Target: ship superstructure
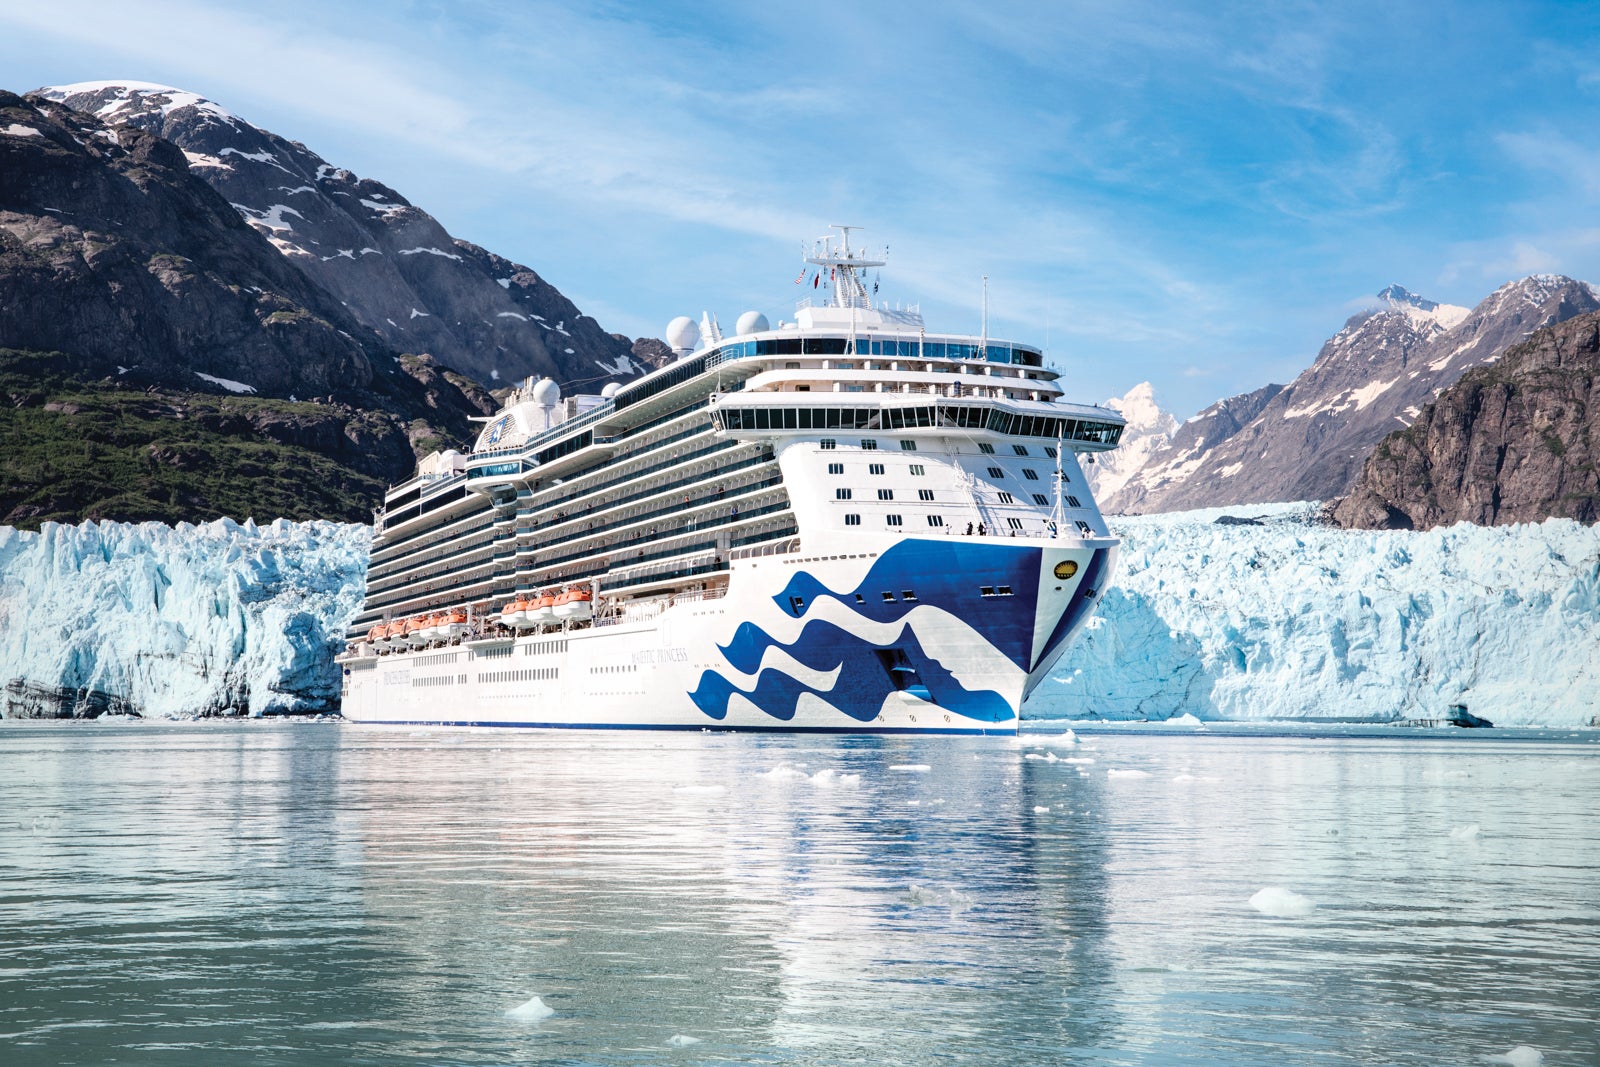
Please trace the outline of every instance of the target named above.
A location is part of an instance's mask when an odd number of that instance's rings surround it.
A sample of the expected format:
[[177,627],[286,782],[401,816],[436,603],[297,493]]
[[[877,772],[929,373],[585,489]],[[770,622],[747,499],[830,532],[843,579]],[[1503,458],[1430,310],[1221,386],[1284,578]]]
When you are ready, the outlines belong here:
[[1077,459],[1116,446],[1124,420],[1113,410],[1068,402],[1039,348],[985,336],[928,333],[918,309],[878,304],[865,274],[884,262],[850,246],[848,227],[807,254],[808,281],[830,299],[802,302],[791,323],[747,311],[727,338],[711,315],[668,325],[675,361],[599,396],[564,397],[554,381],[524,382],[486,425],[470,454],[446,453],[424,459],[414,479],[392,488],[376,518],[366,601],[344,655],[346,717],[371,722],[549,726],[1015,732],[1022,702],[1089,617],[1117,554]]

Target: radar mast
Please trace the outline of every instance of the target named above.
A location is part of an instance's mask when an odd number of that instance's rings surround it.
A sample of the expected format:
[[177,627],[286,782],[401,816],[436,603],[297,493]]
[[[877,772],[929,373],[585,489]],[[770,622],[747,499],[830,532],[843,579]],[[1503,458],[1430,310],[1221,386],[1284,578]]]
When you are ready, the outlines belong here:
[[849,233],[862,227],[850,225],[832,224],[829,228],[841,231],[838,235],[826,235],[817,239],[810,253],[803,258],[806,263],[830,269],[830,279],[833,283],[830,307],[872,309],[872,302],[865,281],[859,274],[864,269],[883,266],[887,260],[868,258],[865,250],[849,248]]

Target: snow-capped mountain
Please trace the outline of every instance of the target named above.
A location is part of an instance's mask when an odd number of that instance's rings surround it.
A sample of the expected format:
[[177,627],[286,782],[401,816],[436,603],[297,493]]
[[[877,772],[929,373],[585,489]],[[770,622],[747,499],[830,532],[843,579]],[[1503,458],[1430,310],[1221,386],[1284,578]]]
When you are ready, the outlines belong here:
[[625,380],[646,367],[632,357],[632,341],[608,333],[532,270],[451,236],[434,218],[389,187],[332,165],[304,146],[257,127],[197,94],[146,82],[106,81],[48,87],[40,94],[97,117],[109,125],[131,125],[159,135],[181,148],[192,172],[212,186],[301,272],[344,303],[354,317],[399,351],[431,354],[437,361],[488,384],[545,374],[595,390],[608,379]]
[[1128,422],[1117,449],[1094,457],[1094,463],[1085,467],[1086,478],[1096,499],[1103,500],[1119,491],[1131,476],[1145,464],[1153,453],[1168,444],[1178,429],[1177,419],[1161,410],[1155,400],[1151,382],[1141,382],[1119,398],[1108,399],[1104,405],[1123,414]]
[[1588,284],[1558,275],[1536,275],[1504,285],[1471,310],[1426,300],[1396,285],[1382,291],[1377,307],[1354,315],[1323,347],[1313,364],[1286,387],[1272,386],[1218,403],[1187,424],[1114,494],[1101,503],[1111,513],[1150,513],[1224,504],[1335,498],[1348,490],[1375,444],[1397,427],[1409,426],[1423,407],[1470,368],[1487,363],[1537,329],[1600,307],[1600,299]]

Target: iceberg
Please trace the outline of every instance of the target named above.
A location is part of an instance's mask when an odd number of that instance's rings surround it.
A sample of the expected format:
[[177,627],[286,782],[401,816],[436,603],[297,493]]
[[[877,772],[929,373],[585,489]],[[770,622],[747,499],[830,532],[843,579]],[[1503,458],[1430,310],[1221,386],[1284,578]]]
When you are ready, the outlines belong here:
[[224,519],[202,525],[94,522],[73,526],[46,522],[37,534],[0,526],[0,711],[8,717],[64,717],[116,712],[156,717],[337,711],[341,673],[333,659],[364,595],[371,528],[359,525],[279,520],[265,527]]
[[1404,719],[1437,719],[1458,702],[1498,725],[1588,726],[1600,712],[1600,529],[1565,520],[1498,527],[1459,525],[1424,532],[1343,530],[1320,523],[1317,503],[1248,506],[1111,520],[1124,542],[1119,568],[1090,626],[1024,708],[1028,718],[1165,720],[1189,714],[1203,720],[1291,719],[1386,722]]

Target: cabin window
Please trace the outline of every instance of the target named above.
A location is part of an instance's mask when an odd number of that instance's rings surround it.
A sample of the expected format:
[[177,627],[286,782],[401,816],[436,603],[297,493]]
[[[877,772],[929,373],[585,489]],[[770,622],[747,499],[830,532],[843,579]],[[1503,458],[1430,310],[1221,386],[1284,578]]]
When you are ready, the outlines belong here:
[[869,474],[876,475],[883,475],[885,472],[885,465],[881,463],[873,463],[869,465]]
[[861,523],[861,516],[858,514],[845,514],[845,525],[850,526],[859,526]]
[[1044,450],[1047,456],[1052,459],[1057,458],[1058,453],[1055,447],[1051,446],[1046,446]]
[[917,451],[917,445],[914,440],[900,440],[900,448],[904,451]]
[[1067,495],[1066,501],[1069,506],[1076,508],[1082,507],[1082,505],[1078,498],[1072,495]]
[[995,452],[993,445],[986,443],[979,443],[979,449],[984,454],[992,454]]
[[786,369],[800,369],[801,365],[800,361],[787,361],[784,365]]
[[1021,519],[1015,517],[1011,517],[1007,519],[1009,527],[1014,530],[1021,530],[1023,525]]
[[1025,479],[1032,481],[1038,481],[1038,475],[1035,470],[1028,468],[1023,468],[1022,473]]
[[836,448],[837,444],[835,439],[824,438],[819,441],[819,447],[824,450],[832,450]]
[[1048,500],[1043,494],[1037,493],[1033,493],[1032,498],[1035,504],[1042,506],[1048,506]]
[[876,450],[878,446],[876,439],[861,439],[860,446],[862,450]]
[[877,490],[878,500],[894,500],[893,489],[881,489]]
[[999,500],[1001,503],[1008,504],[1014,503],[1014,498],[1010,493],[1003,491],[998,493]]
[[921,476],[925,475],[925,467],[921,464],[911,464],[909,467],[909,473],[914,476]]
[[1076,525],[1081,532],[1087,535],[1092,535],[1093,531],[1089,524],[1081,520],[1077,520]]
[[926,515],[927,524],[931,527],[943,527],[945,524],[943,517],[940,515]]
[[844,468],[842,463],[828,463],[828,473],[834,475],[842,475],[844,472]]
[[852,499],[852,489],[841,487],[836,489],[836,500],[848,500]]
[[934,500],[934,491],[929,489],[918,489],[919,500],[930,501]]
[[891,527],[900,527],[903,523],[902,516],[897,514],[885,515],[886,524]]
[[1019,456],[1028,456],[1029,454],[1027,447],[1023,445],[1014,445],[1012,446],[1015,454]]
[[902,600],[914,602],[917,600],[917,596],[913,590],[903,590],[901,593]]
[[992,466],[987,468],[988,475],[993,479],[1003,479],[1006,475],[1002,468]]

